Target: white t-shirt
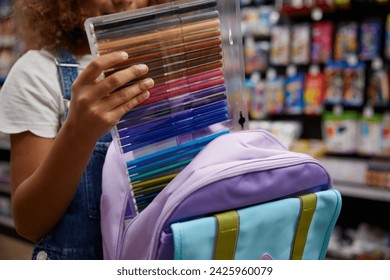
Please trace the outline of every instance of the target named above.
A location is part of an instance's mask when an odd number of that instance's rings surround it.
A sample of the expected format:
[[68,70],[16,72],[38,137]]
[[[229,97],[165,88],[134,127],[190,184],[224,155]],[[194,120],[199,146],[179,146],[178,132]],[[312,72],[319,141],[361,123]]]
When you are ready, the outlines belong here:
[[[50,53],[44,50],[31,50],[26,53],[15,63],[7,77],[5,82],[0,92],[0,131],[4,133],[11,134],[29,131],[38,136],[48,138],[53,138],[56,136],[60,126],[60,118],[64,112],[64,108],[61,90],[58,77],[58,72],[54,56]],[[76,58],[80,65],[79,69],[83,69],[92,59],[91,54]]]

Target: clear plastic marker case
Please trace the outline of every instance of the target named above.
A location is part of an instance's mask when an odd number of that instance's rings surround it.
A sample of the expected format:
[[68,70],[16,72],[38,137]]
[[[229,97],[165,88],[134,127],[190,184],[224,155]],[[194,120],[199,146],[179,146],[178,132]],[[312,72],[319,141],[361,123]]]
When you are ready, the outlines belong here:
[[246,102],[244,94],[244,71],[239,0],[180,0],[175,2],[104,16],[86,19],[85,25],[92,54],[97,56],[116,51],[126,51],[129,55],[128,60],[103,74],[108,75],[135,64],[143,63],[149,66],[149,72],[142,78],[149,77],[154,79],[155,85],[150,91],[149,99],[123,116],[112,132],[114,143],[124,162],[125,168],[124,173],[128,176],[132,191],[132,199],[129,204],[128,218],[131,218],[144,209],[165,186],[186,166],[205,145],[220,135],[234,131],[247,129],[248,123]]

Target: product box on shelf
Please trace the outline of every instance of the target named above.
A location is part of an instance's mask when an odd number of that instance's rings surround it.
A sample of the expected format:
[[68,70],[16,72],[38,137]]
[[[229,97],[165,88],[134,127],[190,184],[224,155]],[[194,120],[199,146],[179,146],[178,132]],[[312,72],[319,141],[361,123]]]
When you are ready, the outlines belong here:
[[358,146],[359,128],[358,113],[351,111],[347,111],[339,114],[334,114],[330,112],[325,112],[323,115],[324,120],[323,127],[323,133],[326,147],[328,152],[341,153],[356,153]]

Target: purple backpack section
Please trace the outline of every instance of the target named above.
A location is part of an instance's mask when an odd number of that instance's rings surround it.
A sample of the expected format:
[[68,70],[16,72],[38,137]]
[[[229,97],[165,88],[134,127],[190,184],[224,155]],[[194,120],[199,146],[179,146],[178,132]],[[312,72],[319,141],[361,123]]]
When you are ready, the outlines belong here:
[[103,192],[101,204],[101,217],[104,254],[105,259],[173,259],[173,243],[170,225],[175,222],[189,220],[232,209],[236,209],[274,200],[328,189],[332,187],[331,178],[320,162],[307,155],[289,151],[271,134],[264,130],[247,130],[227,134],[219,137],[208,144],[159,194],[148,207],[128,223],[124,222],[125,212],[131,190],[126,176],[119,173],[124,173],[122,160],[115,153],[114,146],[110,147],[103,172]]

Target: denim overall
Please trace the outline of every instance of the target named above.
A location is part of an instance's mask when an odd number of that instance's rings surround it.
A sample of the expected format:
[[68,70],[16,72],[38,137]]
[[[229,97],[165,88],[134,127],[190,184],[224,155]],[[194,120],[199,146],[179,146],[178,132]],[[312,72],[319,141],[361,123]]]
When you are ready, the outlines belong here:
[[[63,217],[53,230],[39,241],[36,245],[33,251],[32,259],[88,259],[90,260],[103,258],[101,233],[100,228],[100,205],[101,189],[102,169],[106,153],[109,145],[112,139],[110,132],[97,142],[95,149],[88,165],[82,177],[76,193],[68,209]],[[71,87],[78,74],[78,64],[67,51],[60,50],[57,54],[57,58],[56,63],[58,67],[60,82],[64,99],[64,103],[69,103],[71,92]],[[65,107],[65,118],[67,111],[67,107]]]

